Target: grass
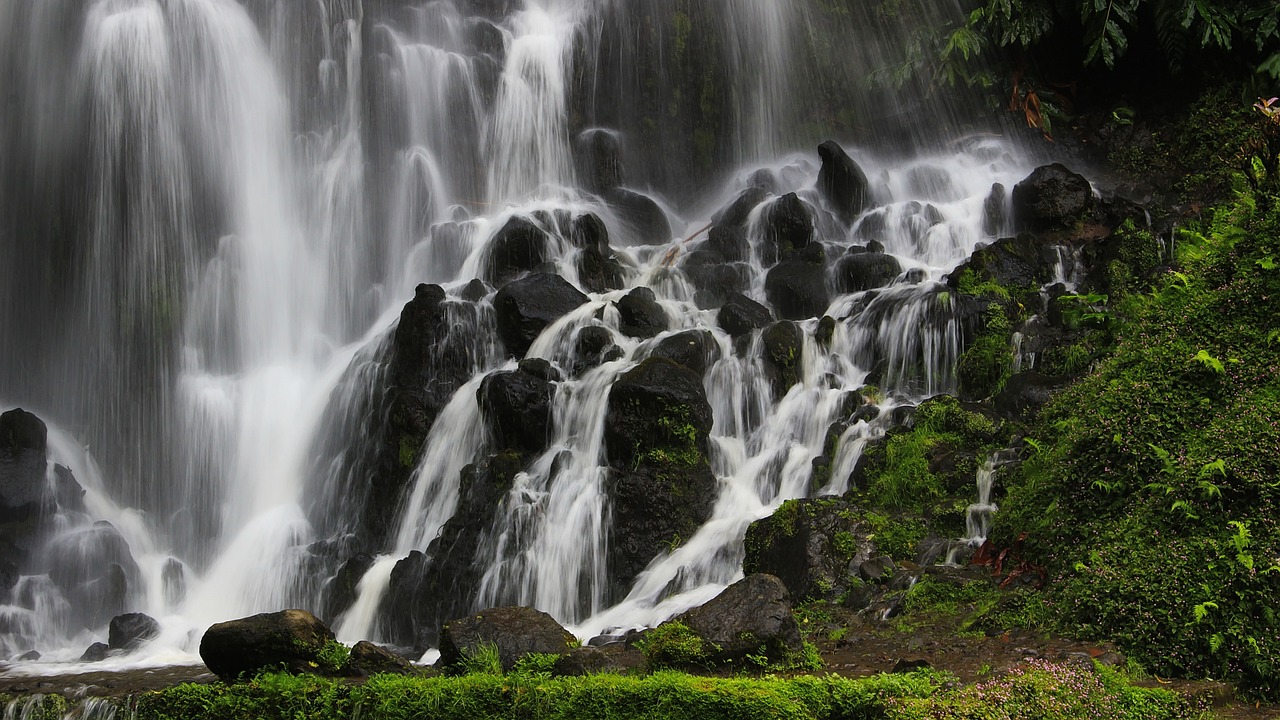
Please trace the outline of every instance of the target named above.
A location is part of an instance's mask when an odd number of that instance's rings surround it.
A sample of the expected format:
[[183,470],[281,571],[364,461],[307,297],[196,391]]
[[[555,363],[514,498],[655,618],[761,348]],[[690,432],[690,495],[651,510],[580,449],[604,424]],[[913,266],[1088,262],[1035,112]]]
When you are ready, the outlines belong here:
[[[929,670],[856,679],[833,676],[707,678],[667,670],[643,677],[606,674],[553,679],[542,673],[478,674],[431,678],[378,675],[361,684],[312,676],[266,674],[242,684],[185,685],[141,694],[121,703],[134,706],[136,720],[265,720],[303,718],[314,720],[444,718],[459,720],[502,718],[624,720],[632,718],[666,719],[773,718],[781,720],[922,720],[926,718],[1041,718],[1069,720],[1098,717],[1150,720],[1182,720],[1202,717],[1202,709],[1167,691],[1134,687],[1120,674],[1103,668],[1095,672],[1035,661],[1012,673],[962,687],[951,675]],[[30,697],[23,703],[26,718],[61,717],[67,701]]]

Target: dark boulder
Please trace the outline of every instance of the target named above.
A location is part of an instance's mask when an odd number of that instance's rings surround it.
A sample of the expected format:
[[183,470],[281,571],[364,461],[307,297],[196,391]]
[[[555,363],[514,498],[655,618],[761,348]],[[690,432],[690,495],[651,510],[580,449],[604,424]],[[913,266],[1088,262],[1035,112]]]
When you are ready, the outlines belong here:
[[738,227],[715,226],[709,230],[705,246],[709,250],[713,252],[725,262],[741,262],[749,260],[751,252],[750,244],[743,230]]
[[602,647],[584,646],[575,648],[558,658],[551,671],[553,677],[584,676],[608,672],[619,673],[642,668],[645,662],[643,654],[638,650],[620,643]]
[[686,330],[669,336],[660,341],[652,350],[651,356],[668,359],[692,370],[699,376],[704,376],[709,367],[719,360],[721,351],[711,332],[706,330]]
[[494,302],[498,334],[509,354],[518,358],[524,356],[533,342],[547,326],[588,301],[588,297],[557,275],[546,273],[536,273],[505,285],[496,295]]
[[879,252],[851,252],[839,258],[836,263],[834,272],[836,288],[842,293],[860,292],[887,286],[902,273],[901,263],[893,256]]
[[140,577],[140,572],[126,539],[108,522],[100,521],[90,526],[62,533],[45,546],[45,558],[49,565],[49,576],[68,596],[77,619],[87,628],[99,627],[115,616],[124,613],[128,604],[130,588],[135,586]]
[[1015,186],[1012,192],[1012,204],[1014,220],[1017,227],[1035,232],[1069,228],[1077,222],[1088,219],[1095,212],[1095,201],[1091,187],[1084,177],[1073,172],[1061,164],[1056,163],[1037,168],[1030,175]]
[[725,261],[722,256],[705,246],[685,255],[681,263],[681,269],[695,290],[695,303],[702,309],[717,308],[723,306],[732,295],[746,291],[750,284],[753,272],[749,264],[745,262],[733,262]]
[[322,652],[327,645],[336,641],[333,632],[313,615],[305,610],[291,609],[272,613],[266,613],[215,624],[206,631],[200,642],[200,655],[210,670],[224,680],[233,680],[243,675],[251,675],[262,670],[282,667],[289,672],[299,673],[336,672],[339,668],[327,667]]
[[374,557],[366,553],[359,553],[344,561],[335,576],[328,581],[324,589],[323,614],[330,622],[334,621],[354,603],[358,596],[358,584],[374,563]]
[[609,237],[607,227],[597,215],[590,213],[575,217],[570,225],[569,234],[570,241],[581,250],[578,260],[578,270],[579,280],[583,287],[592,293],[600,293],[623,287],[625,272],[621,263],[609,244]]
[[945,168],[934,165],[923,164],[912,167],[906,171],[903,179],[908,194],[912,197],[933,201],[950,202],[961,200],[964,196],[961,190],[957,186],[950,172]]
[[801,320],[823,315],[831,302],[826,280],[825,258],[818,254],[817,258],[810,257],[783,261],[769,270],[765,280],[765,295],[782,319]]
[[1006,288],[1034,291],[1053,278],[1053,269],[1057,259],[1052,247],[1043,243],[1033,235],[1025,233],[1013,238],[1004,238],[978,249],[949,276],[948,284],[957,288],[959,279],[966,270],[972,273],[975,281],[979,283],[992,281]]
[[611,389],[605,421],[605,445],[610,462],[616,467],[632,467],[652,450],[661,449],[677,454],[691,462],[704,457],[707,450],[707,437],[712,425],[712,414],[701,379],[695,372],[667,359],[651,357],[618,378]]
[[672,241],[672,229],[665,213],[653,199],[640,193],[620,187],[610,189],[602,195],[621,221],[635,244],[646,245],[663,245]]
[[1016,420],[1033,418],[1051,400],[1053,396],[1067,385],[1068,381],[1062,378],[1046,376],[1034,371],[1029,371],[1016,374],[1008,378],[1002,390],[994,399],[994,408],[1003,417]]
[[785,503],[772,515],[751,524],[746,533],[743,569],[746,574],[763,573],[777,576],[789,590],[791,598],[799,602],[810,600],[832,600],[849,588],[851,571],[869,558],[873,547],[865,524],[857,507],[843,498],[793,499]]
[[110,648],[106,643],[96,642],[89,646],[79,658],[79,662],[100,662],[106,659],[110,653]]
[[108,645],[111,650],[133,650],[158,636],[160,632],[160,625],[154,618],[142,613],[129,613],[114,617],[110,622],[109,627]]
[[47,429],[44,423],[35,415],[18,408],[0,414],[0,522],[8,520],[25,520],[38,514],[45,499],[47,460]]
[[572,375],[577,376],[604,363],[620,359],[625,354],[613,341],[613,334],[608,328],[597,325],[582,327],[577,334],[570,371]]
[[654,558],[686,541],[710,518],[717,496],[717,482],[705,457],[699,456],[690,462],[687,456],[659,447],[645,449],[643,459],[634,467],[612,467],[609,472],[606,488],[612,509],[612,521],[607,546],[607,562],[612,602],[621,601],[631,589],[635,579]]
[[495,443],[494,448],[515,450],[524,453],[538,453],[546,448],[552,433],[552,402],[555,387],[547,379],[521,370],[494,372],[483,380],[477,392],[477,399],[487,427]]
[[407,674],[413,672],[413,666],[403,658],[380,646],[366,640],[358,641],[351,649],[347,663],[347,670],[367,675],[382,674]]
[[521,274],[533,271],[549,259],[548,238],[545,232],[529,218],[518,216],[509,219],[490,241],[486,261],[486,280],[496,287],[500,287]]
[[819,191],[835,211],[837,216],[847,225],[852,224],[862,212],[872,205],[869,187],[869,180],[859,165],[849,157],[842,147],[833,141],[825,141],[817,149],[822,162],[817,184]]
[[741,662],[749,655],[765,655],[772,663],[795,657],[803,652],[803,644],[792,610],[791,600],[785,584],[775,576],[758,573],[748,576],[730,586],[710,601],[679,616],[674,620],[684,624],[703,641],[703,653],[706,664],[719,665]]
[[991,236],[998,236],[1006,232],[1008,227],[1008,212],[1007,208],[1008,192],[1002,183],[994,183],[983,205],[983,221],[982,226],[984,234]]
[[773,201],[764,211],[763,220],[764,241],[760,248],[761,260],[765,266],[770,266],[779,261],[795,257],[813,240],[815,231],[814,216],[812,209],[794,193],[789,193]]
[[579,176],[583,179],[585,187],[590,192],[599,194],[619,187],[625,182],[625,169],[622,159],[622,143],[618,133],[604,129],[595,128],[584,131],[578,136],[576,144],[576,153]]
[[747,225],[751,212],[769,196],[769,190],[754,185],[745,189],[729,204],[714,214],[711,219],[715,226],[726,228],[742,228]]
[[424,648],[435,642],[438,623],[427,607],[430,597],[427,592],[427,571],[432,566],[429,558],[420,551],[414,550],[395,564],[391,573],[385,597],[379,609],[383,627],[388,640],[398,645]]
[[465,286],[459,292],[459,297],[464,300],[474,303],[478,302],[485,298],[492,289],[486,283],[478,278],[474,278]]
[[773,315],[768,308],[740,293],[732,294],[718,312],[717,317],[718,324],[732,337],[736,339],[753,331],[765,327],[774,320]]
[[666,330],[669,322],[667,314],[657,300],[653,290],[647,287],[636,287],[616,303],[620,318],[620,331],[633,338],[651,338]]
[[495,646],[504,672],[512,670],[520,659],[531,653],[564,655],[578,644],[576,638],[566,630],[548,614],[528,607],[506,607],[484,610],[445,623],[440,634],[440,666],[450,669],[460,669],[465,661],[485,646]]
[[791,387],[801,382],[803,365],[804,332],[796,322],[783,320],[772,324],[762,333],[764,370],[769,380],[775,399],[781,399]]
[[715,500],[716,482],[707,460],[708,437],[712,424],[711,410],[699,374],[664,358],[651,357],[618,378],[611,390],[605,421],[605,446],[611,466],[606,489],[613,509],[607,557],[612,592],[620,600],[637,574],[658,554],[691,535],[708,519]]

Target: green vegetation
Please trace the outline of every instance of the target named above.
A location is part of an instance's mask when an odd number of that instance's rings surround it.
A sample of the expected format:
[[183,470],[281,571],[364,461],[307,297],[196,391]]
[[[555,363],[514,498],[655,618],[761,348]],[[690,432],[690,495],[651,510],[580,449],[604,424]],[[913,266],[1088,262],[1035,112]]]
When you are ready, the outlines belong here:
[[317,654],[317,663],[320,670],[327,673],[338,673],[346,667],[350,654],[350,648],[343,644],[334,640],[328,640],[320,649]]
[[[1280,698],[1280,615],[1274,602],[1280,583],[1280,362],[1270,332],[1280,325],[1280,276],[1273,259],[1280,254],[1280,203],[1238,176],[1235,199],[1180,230],[1174,269],[1143,284],[1109,273],[1128,290],[1111,312],[1115,339],[1090,375],[1049,403],[1033,433],[1040,449],[1006,480],[1010,489],[997,520],[997,541],[1007,543],[1019,532],[1029,532],[1028,549],[1047,562],[1051,579],[1045,600],[1061,630],[1081,637],[1111,639],[1154,674],[1235,679],[1260,697]],[[1120,247],[1139,236],[1130,228]]]
[[707,663],[709,652],[704,646],[704,640],[685,624],[679,621],[669,621],[647,632],[638,645],[653,668],[685,668],[703,666]]
[[[553,679],[536,673],[476,674],[453,678],[413,678],[380,674],[359,685],[312,676],[266,674],[242,684],[183,685],[135,696],[136,720],[264,720],[306,718],[317,720],[364,717],[392,720],[416,718],[484,719],[499,718],[629,720],[633,718],[776,718],[780,720],[858,719],[915,720],[946,717],[971,719],[1046,717],[1065,720],[1104,717],[1122,720],[1182,720],[1203,717],[1201,707],[1164,690],[1133,687],[1121,674],[1102,668],[1095,672],[1035,661],[1015,672],[966,687],[957,687],[951,675],[930,671],[852,679],[830,676],[742,678],[706,678],[668,671],[638,678],[607,674]],[[58,717],[67,705],[61,698],[30,697],[26,702],[30,708],[23,717]]]

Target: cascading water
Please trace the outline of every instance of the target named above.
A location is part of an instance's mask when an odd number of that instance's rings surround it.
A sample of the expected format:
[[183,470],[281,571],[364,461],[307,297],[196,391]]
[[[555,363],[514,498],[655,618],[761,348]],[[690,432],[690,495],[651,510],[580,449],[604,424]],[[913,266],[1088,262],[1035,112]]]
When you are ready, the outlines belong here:
[[[745,528],[791,497],[843,493],[864,445],[894,425],[898,407],[957,388],[955,368],[973,318],[943,279],[993,233],[984,211],[993,182],[1011,185],[1026,169],[1003,142],[987,136],[948,146],[968,118],[960,101],[922,115],[852,81],[896,60],[888,46],[919,24],[907,16],[822,15],[821,3],[528,0],[509,10],[450,0],[395,3],[198,0],[14,0],[0,7],[0,76],[12,98],[0,121],[0,399],[35,409],[51,427],[41,483],[56,501],[29,534],[0,600],[0,653],[7,659],[37,648],[46,660],[73,661],[117,612],[142,611],[159,618],[164,632],[145,652],[149,662],[192,661],[201,629],[218,620],[291,606],[328,608],[345,576],[351,596],[329,616],[344,641],[373,638],[416,644],[422,633],[388,621],[412,564],[422,578],[411,605],[436,604],[439,613],[514,602],[543,608],[584,636],[654,623],[708,598],[740,575]],[[615,383],[677,336],[698,338],[706,359],[708,505],[699,525],[643,558],[632,580],[612,577],[619,511],[605,429]],[[497,483],[498,446],[479,398],[488,375],[539,372],[551,389],[546,442]],[[508,360],[494,291],[528,272],[555,272],[587,299],[535,333],[520,365]],[[846,223],[823,191],[811,149],[826,137],[833,102],[856,110],[844,127],[897,127],[846,146],[870,179],[867,203]],[[759,328],[730,334],[718,313],[729,287],[797,319],[790,361]],[[822,263],[820,302],[800,314],[783,310],[774,270]],[[618,309],[635,288],[648,288],[666,323],[635,336]],[[706,280],[706,249],[727,238],[724,206],[754,197],[732,230],[744,245]],[[818,252],[780,246],[776,215],[801,206]],[[495,500],[473,527],[460,527],[483,483]],[[932,3],[915,21],[939,24],[958,16],[958,8]],[[532,251],[509,240],[522,222],[543,239]],[[823,43],[870,31],[843,59]],[[467,569],[441,600],[443,565]],[[862,282],[873,256],[882,281]],[[816,476],[813,460],[827,455],[829,475]],[[584,337],[606,338],[590,354]]]

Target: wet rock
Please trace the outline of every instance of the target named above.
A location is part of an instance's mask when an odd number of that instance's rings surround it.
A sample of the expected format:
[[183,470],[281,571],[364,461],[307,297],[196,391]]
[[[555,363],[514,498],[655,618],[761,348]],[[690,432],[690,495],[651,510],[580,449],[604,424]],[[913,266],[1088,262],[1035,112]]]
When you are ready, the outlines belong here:
[[706,243],[706,248],[714,253],[726,262],[741,262],[749,260],[751,251],[749,242],[742,228],[733,227],[715,226],[710,229]]
[[620,673],[643,667],[646,661],[642,653],[637,649],[617,643],[604,648],[589,646],[575,648],[558,658],[552,669],[553,677],[582,676],[604,673]]
[[200,657],[214,674],[228,681],[266,669],[281,667],[293,673],[334,672],[339,669],[325,666],[320,654],[326,645],[336,641],[333,632],[313,615],[305,610],[291,609],[272,613],[266,613],[215,624],[206,631],[200,642]]
[[424,648],[435,642],[438,625],[428,604],[426,573],[431,564],[425,553],[415,550],[397,562],[392,570],[385,598],[379,610],[382,626],[385,630],[387,639],[396,644]]
[[803,365],[804,332],[799,325],[791,321],[780,321],[771,325],[762,333],[764,370],[769,379],[775,399],[781,399],[791,387],[800,382]]
[[61,512],[85,512],[83,499],[86,492],[76,479],[70,469],[62,465],[54,465],[54,477],[53,498]]
[[647,287],[636,287],[616,303],[620,317],[620,331],[633,338],[651,338],[666,330],[669,322],[666,312],[657,301],[653,290]]
[[869,189],[869,180],[859,165],[849,157],[842,147],[833,141],[826,141],[819,146],[818,151],[822,163],[818,178],[817,185],[819,191],[835,211],[837,216],[847,225],[852,224],[862,212],[871,206],[871,195]]
[[743,569],[745,574],[762,573],[777,576],[784,584],[794,601],[830,600],[844,593],[849,585],[849,568],[860,564],[871,556],[872,544],[857,507],[844,498],[818,498],[787,501],[771,516],[752,523],[746,533]]
[[983,222],[982,226],[984,234],[991,236],[998,236],[1006,232],[1008,225],[1008,213],[1006,208],[1008,199],[1008,193],[1004,185],[1000,183],[994,183],[983,205]]
[[718,324],[734,339],[766,326],[774,319],[769,309],[740,293],[732,294],[719,311],[717,317]]
[[711,219],[715,226],[731,229],[736,228],[740,229],[746,226],[752,211],[769,197],[769,191],[765,188],[754,185],[743,190],[730,204],[713,215]]
[[44,499],[46,480],[47,429],[43,421],[33,414],[18,408],[0,414],[0,521],[28,519],[38,514]]
[[565,379],[559,369],[549,361],[543,358],[526,358],[519,361],[517,365],[518,371],[548,382],[560,382]]
[[1053,277],[1053,269],[1057,259],[1053,249],[1032,235],[1023,234],[1013,238],[1005,238],[978,249],[948,277],[948,284],[953,288],[958,287],[959,279],[967,269],[978,283],[992,281],[1006,288],[1031,292]]
[[761,573],[748,576],[730,586],[710,601],[679,616],[675,620],[683,623],[702,640],[706,663],[716,665],[729,664],[742,661],[749,655],[763,654],[773,663],[803,652],[802,640],[792,612],[791,600],[785,584],[777,577]]
[[709,367],[719,360],[721,351],[712,334],[706,330],[687,330],[669,336],[660,341],[651,352],[651,357],[665,358],[690,369],[700,376],[704,376]]
[[465,30],[468,44],[473,52],[485,54],[497,60],[505,56],[505,37],[501,30],[493,23],[485,19],[476,17],[468,17],[465,22]]
[[654,200],[643,194],[623,188],[613,188],[604,193],[603,196],[623,223],[635,244],[650,245],[662,245],[672,241],[672,229],[665,213]]
[[800,320],[821,316],[830,304],[830,296],[827,286],[824,259],[805,258],[783,261],[769,270],[765,282],[765,294],[781,318],[792,320]]
[[879,252],[864,251],[846,254],[837,260],[834,273],[837,289],[842,293],[848,293],[864,291],[887,286],[902,273],[902,266],[895,257]]
[[1002,390],[994,399],[994,407],[1001,416],[1011,419],[1025,419],[1035,416],[1052,398],[1055,394],[1065,388],[1068,382],[1062,378],[1046,376],[1034,371],[1028,371],[1013,375],[1006,382]]
[[129,613],[113,617],[109,625],[108,648],[115,650],[133,650],[158,636],[160,632],[160,625],[154,618],[142,613]]
[[793,192],[774,200],[765,210],[763,217],[763,231],[765,240],[760,249],[762,262],[766,267],[771,266],[779,261],[796,257],[813,239],[815,230],[813,210]]
[[718,254],[704,247],[684,256],[680,267],[695,289],[695,302],[699,308],[706,309],[722,307],[733,294],[745,291],[749,286],[752,275],[752,268],[746,262],[727,262]]
[[39,660],[42,656],[37,650],[31,650],[17,656],[16,660],[22,662],[34,662]]
[[625,169],[622,159],[622,144],[619,134],[609,130],[596,128],[585,131],[578,136],[576,148],[579,177],[583,178],[587,191],[599,194],[620,187],[625,181]]
[[494,302],[498,333],[508,353],[518,358],[523,357],[533,342],[547,326],[588,301],[588,297],[557,275],[546,273],[536,273],[505,285],[496,295]]
[[954,202],[964,198],[964,193],[957,186],[951,173],[945,168],[934,165],[917,165],[908,169],[904,176],[904,183],[910,196],[938,202]]
[[1049,230],[1070,228],[1074,224],[1091,216],[1096,209],[1092,190],[1087,180],[1059,163],[1038,167],[1030,175],[1015,186],[1012,192],[1012,204],[1014,221],[1017,227],[1035,232]]
[[862,580],[869,582],[882,582],[894,576],[897,568],[892,558],[888,556],[880,556],[867,559],[858,566],[858,573]]
[[459,296],[462,299],[473,303],[478,302],[487,296],[491,290],[488,285],[478,278],[474,278],[460,291]]
[[574,376],[578,376],[587,371],[604,363],[613,361],[623,357],[624,353],[613,341],[613,334],[607,327],[592,325],[580,329],[577,335],[571,372]]
[[445,623],[440,636],[440,666],[450,669],[457,669],[463,666],[464,661],[485,646],[491,645],[496,647],[503,671],[511,671],[522,657],[532,653],[563,655],[577,645],[577,639],[546,613],[527,607],[506,607],[485,610]]
[[707,437],[712,425],[712,414],[700,376],[688,368],[666,359],[651,357],[618,378],[610,393],[605,422],[605,444],[610,463],[617,467],[631,467],[650,450],[665,449],[691,460],[704,456],[707,448]]
[[126,539],[109,523],[101,520],[91,526],[64,532],[48,543],[45,550],[45,559],[49,562],[49,577],[68,595],[78,620],[88,629],[99,627],[126,610],[130,587],[141,576]]
[[335,620],[353,604],[358,596],[358,584],[374,563],[374,557],[366,553],[358,553],[345,561],[334,577],[329,580],[324,589],[323,614],[331,622]]
[[594,214],[589,213],[576,217],[571,224],[569,234],[570,240],[582,250],[578,260],[579,280],[584,288],[593,293],[601,293],[623,287],[625,271],[622,264],[610,246],[607,228],[602,220]]
[[903,658],[896,661],[891,672],[897,674],[911,673],[915,671],[932,667],[929,661],[921,658]]
[[100,662],[104,660],[109,656],[110,648],[106,643],[96,642],[89,646],[79,658],[79,662]]
[[492,373],[483,380],[477,392],[477,399],[486,425],[498,449],[508,449],[530,454],[539,452],[546,448],[552,434],[552,401],[555,389],[548,379],[521,370]]
[[496,287],[500,287],[521,274],[533,271],[549,259],[548,238],[545,232],[529,218],[518,216],[509,219],[490,241],[487,255],[485,279]]
[[611,591],[621,598],[633,579],[657,554],[690,537],[709,516],[714,503],[716,483],[706,457],[712,414],[699,374],[664,358],[650,357],[618,379],[611,390],[605,421],[605,447],[611,466],[606,487],[613,507],[613,524],[608,545]]
[[819,321],[818,325],[815,331],[815,339],[820,346],[825,349],[829,349],[835,333],[836,325],[836,319],[830,316],[824,315]]
[[356,643],[350,651],[346,669],[366,675],[383,674],[408,674],[413,672],[413,667],[408,661],[380,646],[366,640],[362,640]]

